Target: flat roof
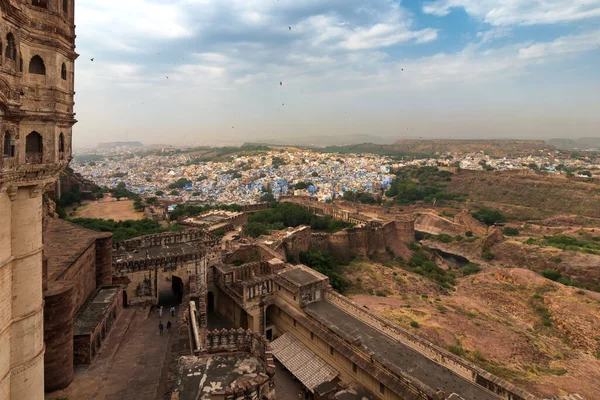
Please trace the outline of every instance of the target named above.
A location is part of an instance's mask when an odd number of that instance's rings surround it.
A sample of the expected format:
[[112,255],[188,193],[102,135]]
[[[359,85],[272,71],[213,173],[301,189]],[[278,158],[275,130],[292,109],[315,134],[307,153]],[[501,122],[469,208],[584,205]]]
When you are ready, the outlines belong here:
[[401,372],[407,376],[411,376],[433,389],[441,388],[446,394],[457,393],[466,400],[499,400],[498,396],[478,385],[465,379],[447,368],[430,359],[401,342],[390,337],[329,302],[323,300],[311,303],[304,308],[305,312],[327,326],[335,332],[351,341],[360,340],[362,345],[368,352],[373,354],[374,358],[394,372]]
[[88,248],[96,239],[110,237],[111,233],[96,232],[82,227],[70,222],[60,219],[46,219],[44,229],[43,236],[45,255],[48,259],[48,277],[49,281],[57,280]]
[[290,270],[280,273],[282,274],[279,275],[295,283],[299,286],[302,286],[318,282],[323,280],[323,278],[312,273],[302,268],[298,268]]
[[126,251],[122,250],[113,252],[113,260],[119,262],[121,261],[142,260],[148,258],[154,258],[163,255],[171,254],[172,255],[178,255],[193,254],[199,251],[200,248],[198,244],[203,242],[195,241],[193,242],[177,243],[161,246],[148,247],[133,251]]
[[185,356],[179,359],[177,367],[177,374],[174,392],[179,394],[179,400],[195,400],[209,396],[216,391],[222,391],[228,388],[235,388],[244,387],[245,382],[256,379],[257,375],[266,374],[264,365],[255,357],[247,353],[232,353],[234,354],[215,355],[200,357]]
[[116,296],[121,289],[118,287],[105,287],[98,290],[92,300],[86,303],[78,314],[76,315],[74,325],[74,336],[91,334],[102,320],[106,313],[113,303]]

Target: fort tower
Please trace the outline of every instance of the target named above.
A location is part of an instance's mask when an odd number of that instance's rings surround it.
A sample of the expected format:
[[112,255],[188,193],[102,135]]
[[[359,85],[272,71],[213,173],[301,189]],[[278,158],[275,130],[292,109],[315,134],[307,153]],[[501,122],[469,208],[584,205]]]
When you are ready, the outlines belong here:
[[0,399],[44,399],[44,359],[42,237],[42,196],[47,186],[55,181],[71,159],[71,129],[75,122],[73,111],[75,46],[74,21],[74,0],[0,0],[0,349]]

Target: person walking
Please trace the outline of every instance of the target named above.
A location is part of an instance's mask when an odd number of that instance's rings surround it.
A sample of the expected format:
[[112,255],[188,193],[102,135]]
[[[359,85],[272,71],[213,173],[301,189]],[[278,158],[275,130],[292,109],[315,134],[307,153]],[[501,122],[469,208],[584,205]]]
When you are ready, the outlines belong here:
[[163,311],[163,307],[161,306],[160,305],[158,309],[159,317],[162,317]]
[[172,325],[171,321],[168,321],[167,323],[167,327],[166,325],[168,333],[170,333],[170,328],[171,330]]
[[175,316],[175,312],[176,310],[174,306],[173,305],[170,309],[170,311],[173,318]]
[[163,321],[160,321],[159,326],[159,334],[162,335],[163,333],[164,326],[162,322]]

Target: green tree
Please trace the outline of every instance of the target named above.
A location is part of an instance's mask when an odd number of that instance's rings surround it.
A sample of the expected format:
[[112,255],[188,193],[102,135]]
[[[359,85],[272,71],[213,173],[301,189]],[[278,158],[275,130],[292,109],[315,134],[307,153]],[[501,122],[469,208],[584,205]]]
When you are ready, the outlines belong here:
[[471,213],[473,217],[489,226],[499,223],[505,222],[506,218],[499,210],[486,207],[482,207],[477,210]]

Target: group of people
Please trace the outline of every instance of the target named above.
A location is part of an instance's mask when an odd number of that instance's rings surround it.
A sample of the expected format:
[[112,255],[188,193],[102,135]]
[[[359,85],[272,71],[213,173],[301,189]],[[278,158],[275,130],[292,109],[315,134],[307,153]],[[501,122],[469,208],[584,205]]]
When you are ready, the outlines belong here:
[[[164,331],[164,326],[162,320],[160,320],[159,325],[159,334],[162,335]],[[158,310],[159,318],[162,318],[163,312],[163,307],[159,306]],[[172,317],[175,317],[175,314],[176,310],[174,306],[172,306],[169,311],[170,311]],[[172,326],[170,319],[167,323],[166,328],[169,333]]]

